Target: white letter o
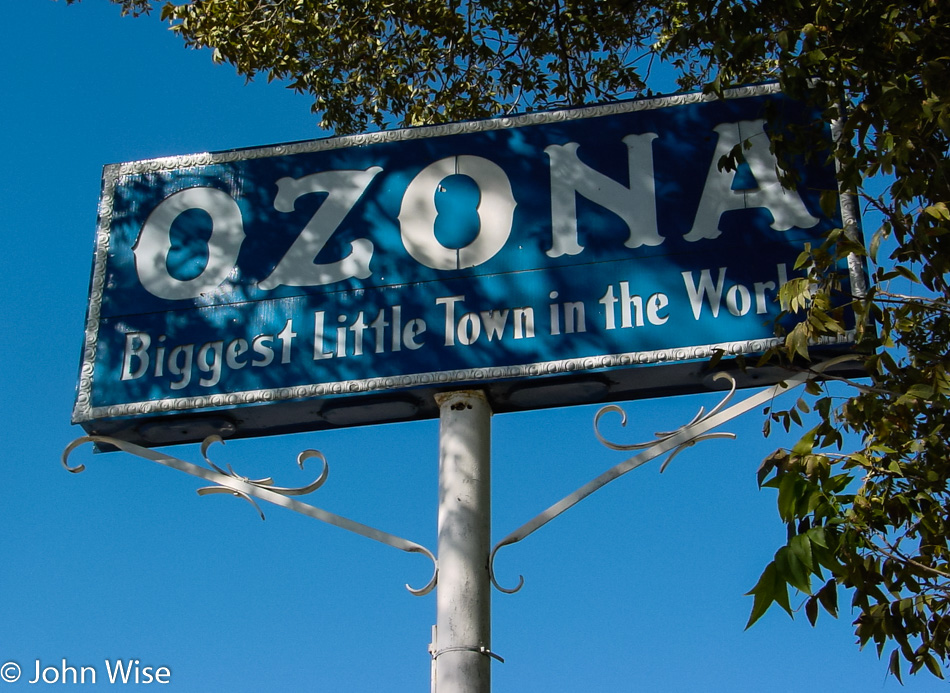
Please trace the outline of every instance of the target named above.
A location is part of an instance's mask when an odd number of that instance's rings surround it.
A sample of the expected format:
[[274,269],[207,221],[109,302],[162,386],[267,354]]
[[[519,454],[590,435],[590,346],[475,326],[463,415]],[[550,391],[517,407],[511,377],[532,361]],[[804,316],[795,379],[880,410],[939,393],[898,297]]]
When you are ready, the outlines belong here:
[[[196,187],[177,192],[162,201],[149,215],[133,248],[137,275],[144,288],[157,297],[168,300],[193,299],[203,293],[216,289],[232,271],[245,236],[240,208],[231,196],[220,190],[208,187]],[[212,221],[212,231],[208,243],[208,262],[197,278],[181,280],[170,275],[167,264],[168,256],[171,249],[171,227],[180,214],[192,209],[200,209],[209,214]]]
[[[427,166],[411,181],[405,192],[398,218],[400,225],[402,242],[410,255],[420,263],[433,269],[448,270],[477,266],[487,261],[500,251],[510,236],[514,209],[516,205],[508,177],[500,166],[482,157],[470,155],[443,158]],[[435,203],[435,192],[442,180],[453,175],[464,175],[472,179],[479,189],[481,197],[477,209],[479,220],[479,232],[472,242],[460,249],[448,248],[439,243],[435,235],[435,222],[438,212]]]

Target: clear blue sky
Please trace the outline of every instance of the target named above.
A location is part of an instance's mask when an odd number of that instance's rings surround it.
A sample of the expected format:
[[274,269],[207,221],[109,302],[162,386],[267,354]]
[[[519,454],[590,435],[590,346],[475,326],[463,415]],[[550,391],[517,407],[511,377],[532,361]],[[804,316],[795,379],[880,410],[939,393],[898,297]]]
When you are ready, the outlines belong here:
[[[94,666],[104,689],[105,660],[138,659],[145,666],[170,668],[172,683],[158,688],[180,691],[428,691],[430,629],[435,617],[435,596],[413,597],[401,585],[422,585],[430,576],[429,562],[278,508],[265,507],[265,523],[247,503],[225,496],[197,497],[198,479],[121,454],[75,453],[88,471],[71,476],[58,463],[63,448],[83,432],[69,423],[80,354],[102,164],[321,137],[307,102],[276,85],[247,84],[227,66],[213,66],[209,53],[190,52],[154,18],[124,19],[104,0],[71,7],[45,0],[7,0],[1,53],[0,140],[5,161],[0,179],[4,329],[0,333],[2,456],[0,483],[0,663],[17,662],[24,678],[0,690],[29,690],[37,658],[43,666]],[[520,544],[501,551],[496,568],[504,585],[527,579],[521,593],[493,595],[493,647],[507,662],[493,664],[494,691],[517,693],[563,691],[897,691],[873,650],[857,650],[845,594],[838,622],[822,613],[817,629],[775,610],[745,632],[751,597],[745,597],[783,538],[772,491],[756,489],[755,471],[762,457],[789,438],[762,439],[762,418],[754,412],[729,427],[740,439],[704,443],[681,454],[662,476],[654,463],[609,486]],[[318,447],[330,461],[330,480],[309,502],[436,548],[437,421],[232,442],[214,450],[214,459],[250,477],[272,475],[282,486],[307,483],[293,463],[299,450]],[[493,532],[496,540],[624,457],[599,446],[590,427],[596,408],[579,407],[538,413],[496,416],[493,423]],[[684,423],[715,397],[697,396],[628,404],[631,425],[614,437],[636,442]],[[943,690],[945,685],[922,673],[902,690]],[[199,454],[193,445],[171,452],[197,463]]]

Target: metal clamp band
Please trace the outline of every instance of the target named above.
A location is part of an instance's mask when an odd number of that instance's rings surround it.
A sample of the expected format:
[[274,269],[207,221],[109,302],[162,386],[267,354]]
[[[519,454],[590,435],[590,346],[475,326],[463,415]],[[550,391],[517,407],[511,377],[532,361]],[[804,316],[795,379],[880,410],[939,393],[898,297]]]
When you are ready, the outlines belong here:
[[432,654],[432,659],[434,660],[444,653],[456,651],[470,651],[485,655],[495,659],[502,663],[506,662],[502,657],[495,653],[485,646],[479,646],[475,647],[471,646],[456,646],[440,649]]

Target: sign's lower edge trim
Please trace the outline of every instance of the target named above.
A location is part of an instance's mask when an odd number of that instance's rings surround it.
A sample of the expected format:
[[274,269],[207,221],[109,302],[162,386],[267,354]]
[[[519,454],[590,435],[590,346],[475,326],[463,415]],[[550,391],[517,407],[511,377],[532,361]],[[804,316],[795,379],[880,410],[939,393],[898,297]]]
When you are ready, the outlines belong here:
[[[243,405],[264,404],[346,395],[360,395],[406,390],[422,386],[439,387],[461,382],[474,383],[481,381],[509,381],[527,378],[581,373],[667,363],[679,363],[712,358],[717,353],[732,356],[762,353],[782,343],[782,339],[773,337],[739,342],[732,342],[640,352],[634,352],[567,359],[530,364],[428,372],[408,375],[386,376],[335,382],[266,389],[100,406],[92,406],[88,395],[80,392],[73,412],[72,423],[85,424],[99,420],[146,415],[158,415]],[[854,342],[855,332],[849,331],[835,337],[828,337],[816,342],[815,346],[847,345]]]

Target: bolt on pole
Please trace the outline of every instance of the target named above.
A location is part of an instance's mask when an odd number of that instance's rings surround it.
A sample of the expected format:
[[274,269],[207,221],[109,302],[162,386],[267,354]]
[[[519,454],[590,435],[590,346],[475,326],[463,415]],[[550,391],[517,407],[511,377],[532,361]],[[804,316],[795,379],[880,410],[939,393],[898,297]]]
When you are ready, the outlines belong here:
[[491,523],[490,490],[490,466],[491,408],[481,391],[460,391],[436,395],[440,409],[437,614],[433,651],[433,689],[435,693],[489,693],[491,686],[491,626],[489,558]]

